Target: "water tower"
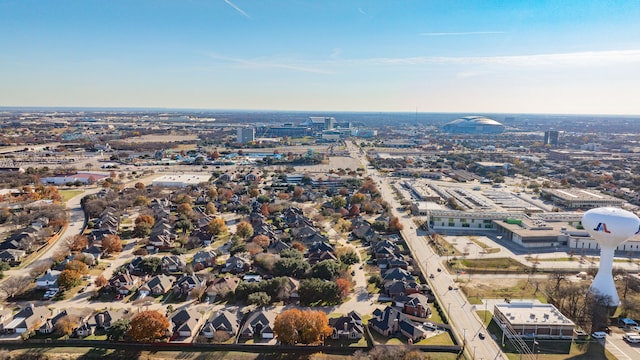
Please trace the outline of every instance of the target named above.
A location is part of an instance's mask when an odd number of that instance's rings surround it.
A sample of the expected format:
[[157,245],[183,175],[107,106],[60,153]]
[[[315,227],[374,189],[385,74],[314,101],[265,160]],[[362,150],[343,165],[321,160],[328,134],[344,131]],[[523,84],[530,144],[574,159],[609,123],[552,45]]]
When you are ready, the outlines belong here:
[[640,229],[640,220],[635,214],[618,208],[604,207],[590,210],[585,213],[582,218],[582,225],[587,231],[598,243],[601,249],[599,270],[591,285],[590,290],[606,296],[610,296],[610,301],[609,306],[619,306],[619,300],[612,273],[615,248],[636,234]]

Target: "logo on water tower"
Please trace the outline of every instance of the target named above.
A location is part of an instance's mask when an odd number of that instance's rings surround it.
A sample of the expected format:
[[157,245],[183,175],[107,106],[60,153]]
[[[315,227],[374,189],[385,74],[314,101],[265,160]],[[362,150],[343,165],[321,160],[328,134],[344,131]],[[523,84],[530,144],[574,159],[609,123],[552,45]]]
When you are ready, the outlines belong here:
[[597,231],[598,231],[606,233],[610,233],[610,232],[607,228],[606,223],[598,223],[598,225],[592,230]]

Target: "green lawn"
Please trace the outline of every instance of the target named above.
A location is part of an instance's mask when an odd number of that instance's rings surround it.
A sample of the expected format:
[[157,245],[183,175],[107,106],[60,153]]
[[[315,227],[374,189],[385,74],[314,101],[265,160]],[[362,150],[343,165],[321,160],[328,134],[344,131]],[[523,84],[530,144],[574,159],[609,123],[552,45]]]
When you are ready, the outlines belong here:
[[415,345],[455,345],[455,344],[449,332],[444,332],[435,336],[420,340],[419,342],[415,343]]
[[59,190],[59,192],[62,198],[62,201],[65,202],[69,201],[72,198],[85,192],[83,191],[85,190],[70,190],[64,189],[66,190]]
[[491,321],[492,319],[492,313],[489,311],[483,310],[480,310],[476,311],[476,313],[481,320],[482,320],[485,327],[487,327]]

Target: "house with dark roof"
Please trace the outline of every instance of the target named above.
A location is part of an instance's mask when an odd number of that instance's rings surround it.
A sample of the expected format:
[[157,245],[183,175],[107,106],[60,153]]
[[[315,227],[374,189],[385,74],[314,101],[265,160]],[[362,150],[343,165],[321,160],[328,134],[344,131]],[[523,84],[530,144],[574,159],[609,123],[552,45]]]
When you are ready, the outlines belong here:
[[238,277],[234,276],[225,275],[224,277],[220,277],[216,278],[211,282],[207,288],[206,293],[210,301],[214,301],[215,299],[219,297],[223,298],[230,294],[234,292],[241,280]]
[[234,313],[230,312],[226,310],[219,310],[213,314],[206,322],[201,331],[201,333],[204,337],[209,339],[213,338],[216,332],[223,332],[227,334],[231,337],[235,336],[238,330],[240,322],[238,316]]
[[122,295],[126,295],[133,291],[141,282],[141,278],[130,274],[128,271],[126,271],[116,275],[109,280],[108,286]]
[[216,254],[212,249],[207,251],[200,251],[196,253],[193,257],[192,264],[193,268],[197,271],[215,266],[216,264]]
[[403,313],[411,315],[420,318],[427,318],[431,316],[431,311],[428,305],[429,300],[427,296],[419,293],[415,293],[402,297],[395,298],[396,306],[401,305]]
[[251,269],[251,260],[241,254],[235,254],[227,259],[225,263],[225,267],[221,270],[224,272],[229,272],[233,274],[237,274],[246,272]]
[[412,321],[400,311],[394,308],[387,306],[384,310],[376,309],[373,313],[373,318],[369,320],[369,326],[382,335],[388,337],[388,336],[400,333],[405,336],[413,342],[421,339],[425,337],[425,331],[421,329],[420,325]]
[[25,256],[26,252],[22,250],[14,249],[6,249],[0,251],[0,261],[5,262],[11,264],[16,264],[20,263]]
[[240,331],[240,337],[247,339],[256,337],[264,339],[274,339],[273,325],[276,315],[273,311],[267,311],[262,309],[253,312],[249,314]]
[[110,309],[98,312],[81,323],[81,324],[76,330],[76,334],[81,337],[89,336],[94,333],[103,333],[114,323],[119,320],[124,318],[128,315],[129,311],[125,309]]
[[164,273],[172,273],[181,272],[185,270],[186,265],[180,256],[176,255],[171,255],[169,256],[163,256],[161,262],[161,271]]
[[173,334],[172,338],[179,337],[183,338],[190,337],[198,333],[199,328],[199,324],[202,316],[196,309],[192,308],[188,308],[177,311],[171,318],[170,321],[172,325]]
[[337,318],[333,318],[329,319],[329,325],[333,328],[331,336],[334,339],[346,338],[347,339],[354,340],[362,338],[364,334],[364,327],[362,323],[362,318],[360,314],[354,311],[352,311],[345,315]]
[[141,298],[149,295],[158,296],[167,293],[172,287],[175,280],[174,276],[169,276],[162,274],[153,277],[139,288],[138,290]]
[[415,282],[415,277],[406,270],[399,268],[392,268],[394,269],[389,269],[384,272],[382,277],[385,284],[396,280],[404,280],[408,282]]
[[19,334],[35,330],[46,321],[50,314],[49,309],[43,306],[36,307],[32,304],[29,305],[17,312],[9,323],[4,326],[5,331],[10,334],[17,333]]
[[177,280],[174,286],[174,291],[183,294],[181,295],[186,295],[193,289],[200,286],[204,286],[206,283],[194,274],[185,274]]

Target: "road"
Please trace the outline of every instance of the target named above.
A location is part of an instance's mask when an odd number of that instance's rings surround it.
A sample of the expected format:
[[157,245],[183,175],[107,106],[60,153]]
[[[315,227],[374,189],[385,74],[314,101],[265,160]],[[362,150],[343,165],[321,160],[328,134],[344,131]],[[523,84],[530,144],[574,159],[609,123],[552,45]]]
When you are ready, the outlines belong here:
[[[401,232],[412,253],[435,295],[440,305],[446,313],[455,335],[461,344],[465,346],[466,358],[490,360],[495,359],[507,360],[506,356],[494,341],[488,336],[483,339],[478,338],[478,333],[485,330],[482,322],[475,313],[476,307],[470,304],[462,292],[457,290],[449,290],[449,285],[455,288],[454,277],[445,270],[444,263],[444,258],[437,255],[427,243],[423,237],[417,235],[416,227],[411,217],[405,213],[398,213],[397,209],[401,207],[400,203],[396,200],[392,189],[379,172],[368,168],[369,164],[365,154],[361,153],[359,148],[348,141],[347,145],[352,157],[358,158],[365,167],[368,176],[372,178],[378,187],[382,196],[389,204],[393,216],[398,217],[404,228]],[[433,279],[428,278],[428,274],[435,274]],[[438,272],[439,267],[442,271]]]

